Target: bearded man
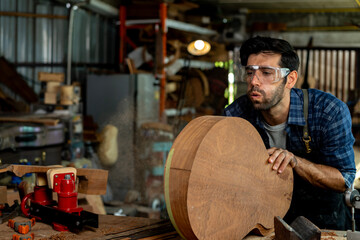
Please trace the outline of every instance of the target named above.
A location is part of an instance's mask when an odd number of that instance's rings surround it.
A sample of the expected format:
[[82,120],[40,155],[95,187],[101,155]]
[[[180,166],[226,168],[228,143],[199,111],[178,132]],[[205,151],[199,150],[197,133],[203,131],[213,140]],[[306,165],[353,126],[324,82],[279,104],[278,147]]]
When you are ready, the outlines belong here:
[[240,54],[242,68],[242,80],[247,83],[247,94],[237,99],[223,111],[226,116],[239,117],[246,119],[258,130],[268,150],[269,155],[268,162],[270,167],[279,174],[283,172],[286,166],[290,164],[294,172],[294,187],[292,203],[288,212],[283,219],[290,224],[297,216],[303,216],[307,218],[320,228],[343,230],[351,229],[351,213],[345,203],[343,192],[352,185],[356,172],[353,147],[354,139],[351,129],[351,116],[347,105],[329,93],[314,89],[309,89],[304,92],[300,89],[294,88],[298,78],[299,58],[291,45],[286,40],[258,36],[247,40],[241,45]]

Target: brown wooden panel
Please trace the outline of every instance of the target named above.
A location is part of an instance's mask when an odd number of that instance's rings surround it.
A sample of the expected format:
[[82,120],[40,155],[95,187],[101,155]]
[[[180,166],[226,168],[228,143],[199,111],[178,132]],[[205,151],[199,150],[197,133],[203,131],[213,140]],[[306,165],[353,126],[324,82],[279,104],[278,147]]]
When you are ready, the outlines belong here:
[[26,101],[30,103],[36,102],[38,101],[38,97],[31,87],[30,88],[23,78],[16,72],[15,67],[12,66],[4,57],[0,57],[0,81],[4,84],[16,94],[20,96]]
[[334,73],[333,69],[334,57],[334,51],[330,51],[330,64],[329,68],[330,72],[329,82],[328,86],[329,92],[332,92],[333,90],[333,82],[334,76],[333,72]]
[[346,70],[345,61],[346,51],[342,51],[342,75],[341,79],[342,87],[342,93],[341,91],[343,101],[347,102],[345,101],[348,99],[345,99],[346,94],[346,90],[350,91],[350,85],[347,86],[347,90],[345,87],[346,80],[345,78],[345,74]]
[[[174,155],[173,158],[181,158],[183,161],[173,161],[170,168],[174,168],[187,170],[191,170],[194,157],[195,157],[196,152],[201,140],[204,138],[210,128],[218,121],[222,119],[222,117],[215,117],[210,119],[204,118],[198,118],[194,120],[194,124],[188,125],[184,128],[174,142],[172,148],[176,150],[181,148],[181,151],[174,151]],[[187,141],[183,141],[180,139],[187,139]]]
[[319,56],[318,60],[319,58],[318,67],[318,74],[319,72],[318,85],[319,89],[321,89],[322,77],[322,52],[323,51],[319,50]]
[[348,81],[349,89],[352,89],[351,82],[351,76],[352,64],[351,51],[349,51],[348,62],[348,74],[349,72],[348,77]]
[[[189,223],[187,211],[187,195],[188,181],[191,171],[194,157],[202,140],[210,129],[216,122],[220,121],[224,117],[214,117],[210,118],[197,118],[192,121],[192,124],[188,124],[181,132],[175,140],[170,151],[165,167],[164,181],[165,189],[164,189],[167,207],[171,219],[171,212],[174,212],[174,217],[172,220],[173,224],[181,229],[181,234],[188,239],[194,239],[195,235],[193,234],[192,229],[188,227]],[[169,170],[169,174],[165,173]],[[182,140],[186,138],[186,141]]]
[[[268,156],[264,143],[256,130],[249,122],[240,118],[226,117],[204,116],[191,121],[175,141],[170,155],[171,167],[165,165],[168,172],[168,190],[165,182],[165,195],[169,193],[167,204],[172,206],[168,210],[175,227],[186,239],[243,239],[251,230],[255,229],[264,234],[272,230],[274,216],[284,216],[290,205],[292,195],[293,179],[292,170],[289,166],[285,172],[279,175],[271,167],[267,162]],[[172,168],[179,162],[192,162],[190,170]],[[190,149],[196,152],[191,154],[186,153]],[[186,149],[185,155],[182,155],[182,148]],[[185,156],[190,156],[194,159],[185,159]],[[201,139],[193,140],[200,137]]]
[[171,197],[170,201],[171,211],[176,214],[175,218],[172,220],[176,222],[174,225],[178,226],[181,230],[181,234],[188,239],[196,239],[196,238],[191,228],[189,228],[190,224],[188,214],[187,203],[186,205],[188,194],[187,189],[191,171],[187,171],[180,169],[172,169],[169,181],[169,188],[168,190]]
[[335,76],[334,78],[335,84],[334,88],[335,87],[334,95],[336,96],[340,96],[338,95],[339,93],[339,80],[340,76],[339,71],[339,51],[337,51],[339,50],[335,51],[336,55],[335,62],[336,60],[336,65],[334,66],[336,66],[334,70],[335,70]]
[[328,55],[327,51],[325,51],[324,56],[325,60],[324,63],[325,61],[324,66],[324,85],[323,90],[326,91],[327,91],[328,74]]

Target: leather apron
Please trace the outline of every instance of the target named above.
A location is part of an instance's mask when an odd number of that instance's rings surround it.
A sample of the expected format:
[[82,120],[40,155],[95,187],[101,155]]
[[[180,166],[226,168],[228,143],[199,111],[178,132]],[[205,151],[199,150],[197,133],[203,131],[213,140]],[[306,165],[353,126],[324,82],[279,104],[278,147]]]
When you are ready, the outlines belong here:
[[350,208],[346,205],[344,195],[343,193],[338,193],[333,191],[327,190],[312,186],[311,184],[305,181],[294,172],[294,187],[293,196],[290,208],[284,219],[289,224],[299,216],[304,216],[321,229],[344,230],[351,229],[351,213]]

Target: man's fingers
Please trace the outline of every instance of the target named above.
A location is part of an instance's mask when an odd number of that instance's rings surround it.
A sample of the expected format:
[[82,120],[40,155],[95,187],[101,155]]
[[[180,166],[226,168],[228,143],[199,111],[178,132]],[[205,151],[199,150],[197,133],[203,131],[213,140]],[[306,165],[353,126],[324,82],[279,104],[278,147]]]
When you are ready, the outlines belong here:
[[292,168],[295,168],[297,166],[298,162],[295,156],[290,160],[290,164]]
[[[275,148],[273,149],[268,149],[272,151],[273,152],[268,154],[270,154],[269,160],[269,163],[273,163],[279,156],[279,155],[283,153],[285,151],[282,149]],[[282,157],[281,155],[280,157]]]
[[267,150],[268,154],[271,155],[275,152],[273,151],[275,151],[279,148],[273,147],[268,149]]
[[274,152],[274,154],[270,157],[272,162],[274,162],[273,166],[273,170],[278,170],[278,169],[286,157],[287,153],[287,152],[281,149],[278,149],[278,150]]
[[281,164],[279,168],[278,169],[278,173],[281,173],[286,169],[287,165],[291,163],[291,159],[292,158],[288,157],[284,159]]
[[290,164],[290,165],[293,169],[297,164],[297,163],[296,159],[292,153],[280,148],[271,148],[267,150],[270,156],[268,160],[269,163],[273,163],[272,169],[278,172],[278,173],[282,173],[285,170],[286,166]]

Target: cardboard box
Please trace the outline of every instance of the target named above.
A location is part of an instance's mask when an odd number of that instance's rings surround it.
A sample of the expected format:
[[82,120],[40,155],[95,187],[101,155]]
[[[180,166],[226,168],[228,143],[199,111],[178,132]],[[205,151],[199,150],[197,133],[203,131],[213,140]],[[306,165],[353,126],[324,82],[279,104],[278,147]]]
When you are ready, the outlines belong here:
[[51,93],[59,93],[60,91],[60,84],[62,83],[58,82],[50,81],[46,83],[46,92]]
[[49,92],[45,92],[44,101],[45,104],[57,104],[57,93]]
[[47,82],[51,81],[56,82],[64,82],[65,76],[65,74],[63,73],[54,73],[42,72],[38,72],[38,80],[41,81]]
[[60,89],[60,103],[63,105],[71,105],[75,102],[73,102],[74,94],[74,87],[71,85],[62,85]]

